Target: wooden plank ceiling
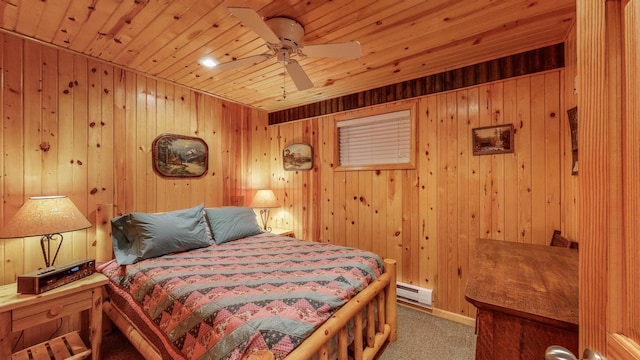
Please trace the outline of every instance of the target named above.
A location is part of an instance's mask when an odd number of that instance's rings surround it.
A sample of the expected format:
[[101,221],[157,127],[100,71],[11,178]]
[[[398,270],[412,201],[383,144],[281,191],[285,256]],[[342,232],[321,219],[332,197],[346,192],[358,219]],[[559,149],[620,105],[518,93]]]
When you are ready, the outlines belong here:
[[[521,52],[563,42],[575,18],[575,0],[314,0],[51,0],[1,0],[0,5],[0,28],[112,63],[130,69],[254,107],[272,112],[371,89]],[[315,86],[309,90],[298,91],[281,64],[272,58],[261,63],[223,72],[203,67],[198,60],[211,55],[221,63],[270,51],[263,40],[228,11],[228,7],[251,7],[263,18],[282,16],[296,19],[304,28],[303,45],[333,43],[356,40],[361,43],[362,56],[357,59],[294,57],[301,65]],[[283,85],[288,95],[283,99]]]

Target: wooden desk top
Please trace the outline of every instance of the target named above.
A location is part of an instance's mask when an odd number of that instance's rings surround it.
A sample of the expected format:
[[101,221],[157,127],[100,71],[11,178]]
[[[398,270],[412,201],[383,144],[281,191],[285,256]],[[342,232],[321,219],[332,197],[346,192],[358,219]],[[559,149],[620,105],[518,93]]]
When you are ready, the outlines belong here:
[[485,239],[478,239],[472,257],[470,272],[465,291],[465,298],[477,308],[497,311],[567,329],[577,331],[579,298],[578,287],[578,252],[572,249]]

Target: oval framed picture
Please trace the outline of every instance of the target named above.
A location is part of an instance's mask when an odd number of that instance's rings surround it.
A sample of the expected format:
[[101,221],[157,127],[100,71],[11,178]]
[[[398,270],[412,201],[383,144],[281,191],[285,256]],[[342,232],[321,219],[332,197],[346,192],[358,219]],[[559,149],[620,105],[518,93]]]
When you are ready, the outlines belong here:
[[201,138],[172,134],[162,134],[155,138],[152,144],[153,169],[159,175],[165,177],[177,177],[181,178],[190,177],[200,177],[206,174],[208,170],[208,147],[205,141]]
[[283,166],[284,170],[290,171],[305,170],[310,170],[313,166],[313,151],[312,147],[308,144],[304,143],[297,143],[286,146],[283,150]]

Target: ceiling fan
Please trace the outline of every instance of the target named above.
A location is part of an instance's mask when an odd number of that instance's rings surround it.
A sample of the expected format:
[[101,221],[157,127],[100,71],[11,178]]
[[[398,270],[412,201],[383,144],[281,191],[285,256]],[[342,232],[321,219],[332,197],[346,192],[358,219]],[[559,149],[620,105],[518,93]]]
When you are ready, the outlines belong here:
[[[306,90],[314,86],[311,80],[298,62],[292,56],[309,57],[359,58],[361,53],[360,43],[356,41],[315,45],[303,45],[304,29],[302,25],[295,20],[285,17],[275,17],[263,20],[254,9],[241,7],[230,7],[229,11],[264,40],[270,51],[262,54],[239,59],[224,63],[218,64],[215,68],[222,71],[230,70],[245,66],[253,65],[275,57],[279,63],[283,64],[298,90]],[[282,95],[286,97],[286,92]]]

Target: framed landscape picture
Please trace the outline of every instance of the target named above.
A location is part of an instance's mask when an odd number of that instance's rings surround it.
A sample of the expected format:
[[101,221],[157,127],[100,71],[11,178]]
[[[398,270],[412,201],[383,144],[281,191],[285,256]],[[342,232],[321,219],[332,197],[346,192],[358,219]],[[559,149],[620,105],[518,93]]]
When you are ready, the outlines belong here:
[[283,166],[284,170],[292,171],[301,170],[310,170],[313,166],[313,152],[312,148],[309,144],[301,143],[297,143],[286,146],[283,151]]
[[154,171],[159,175],[165,177],[199,177],[205,175],[208,169],[208,147],[205,141],[200,138],[173,134],[162,134],[155,138],[152,145],[153,167]]
[[491,154],[510,153],[514,152],[514,133],[512,124],[506,124],[504,125],[491,126],[476,128],[472,129],[473,155],[482,155]]

